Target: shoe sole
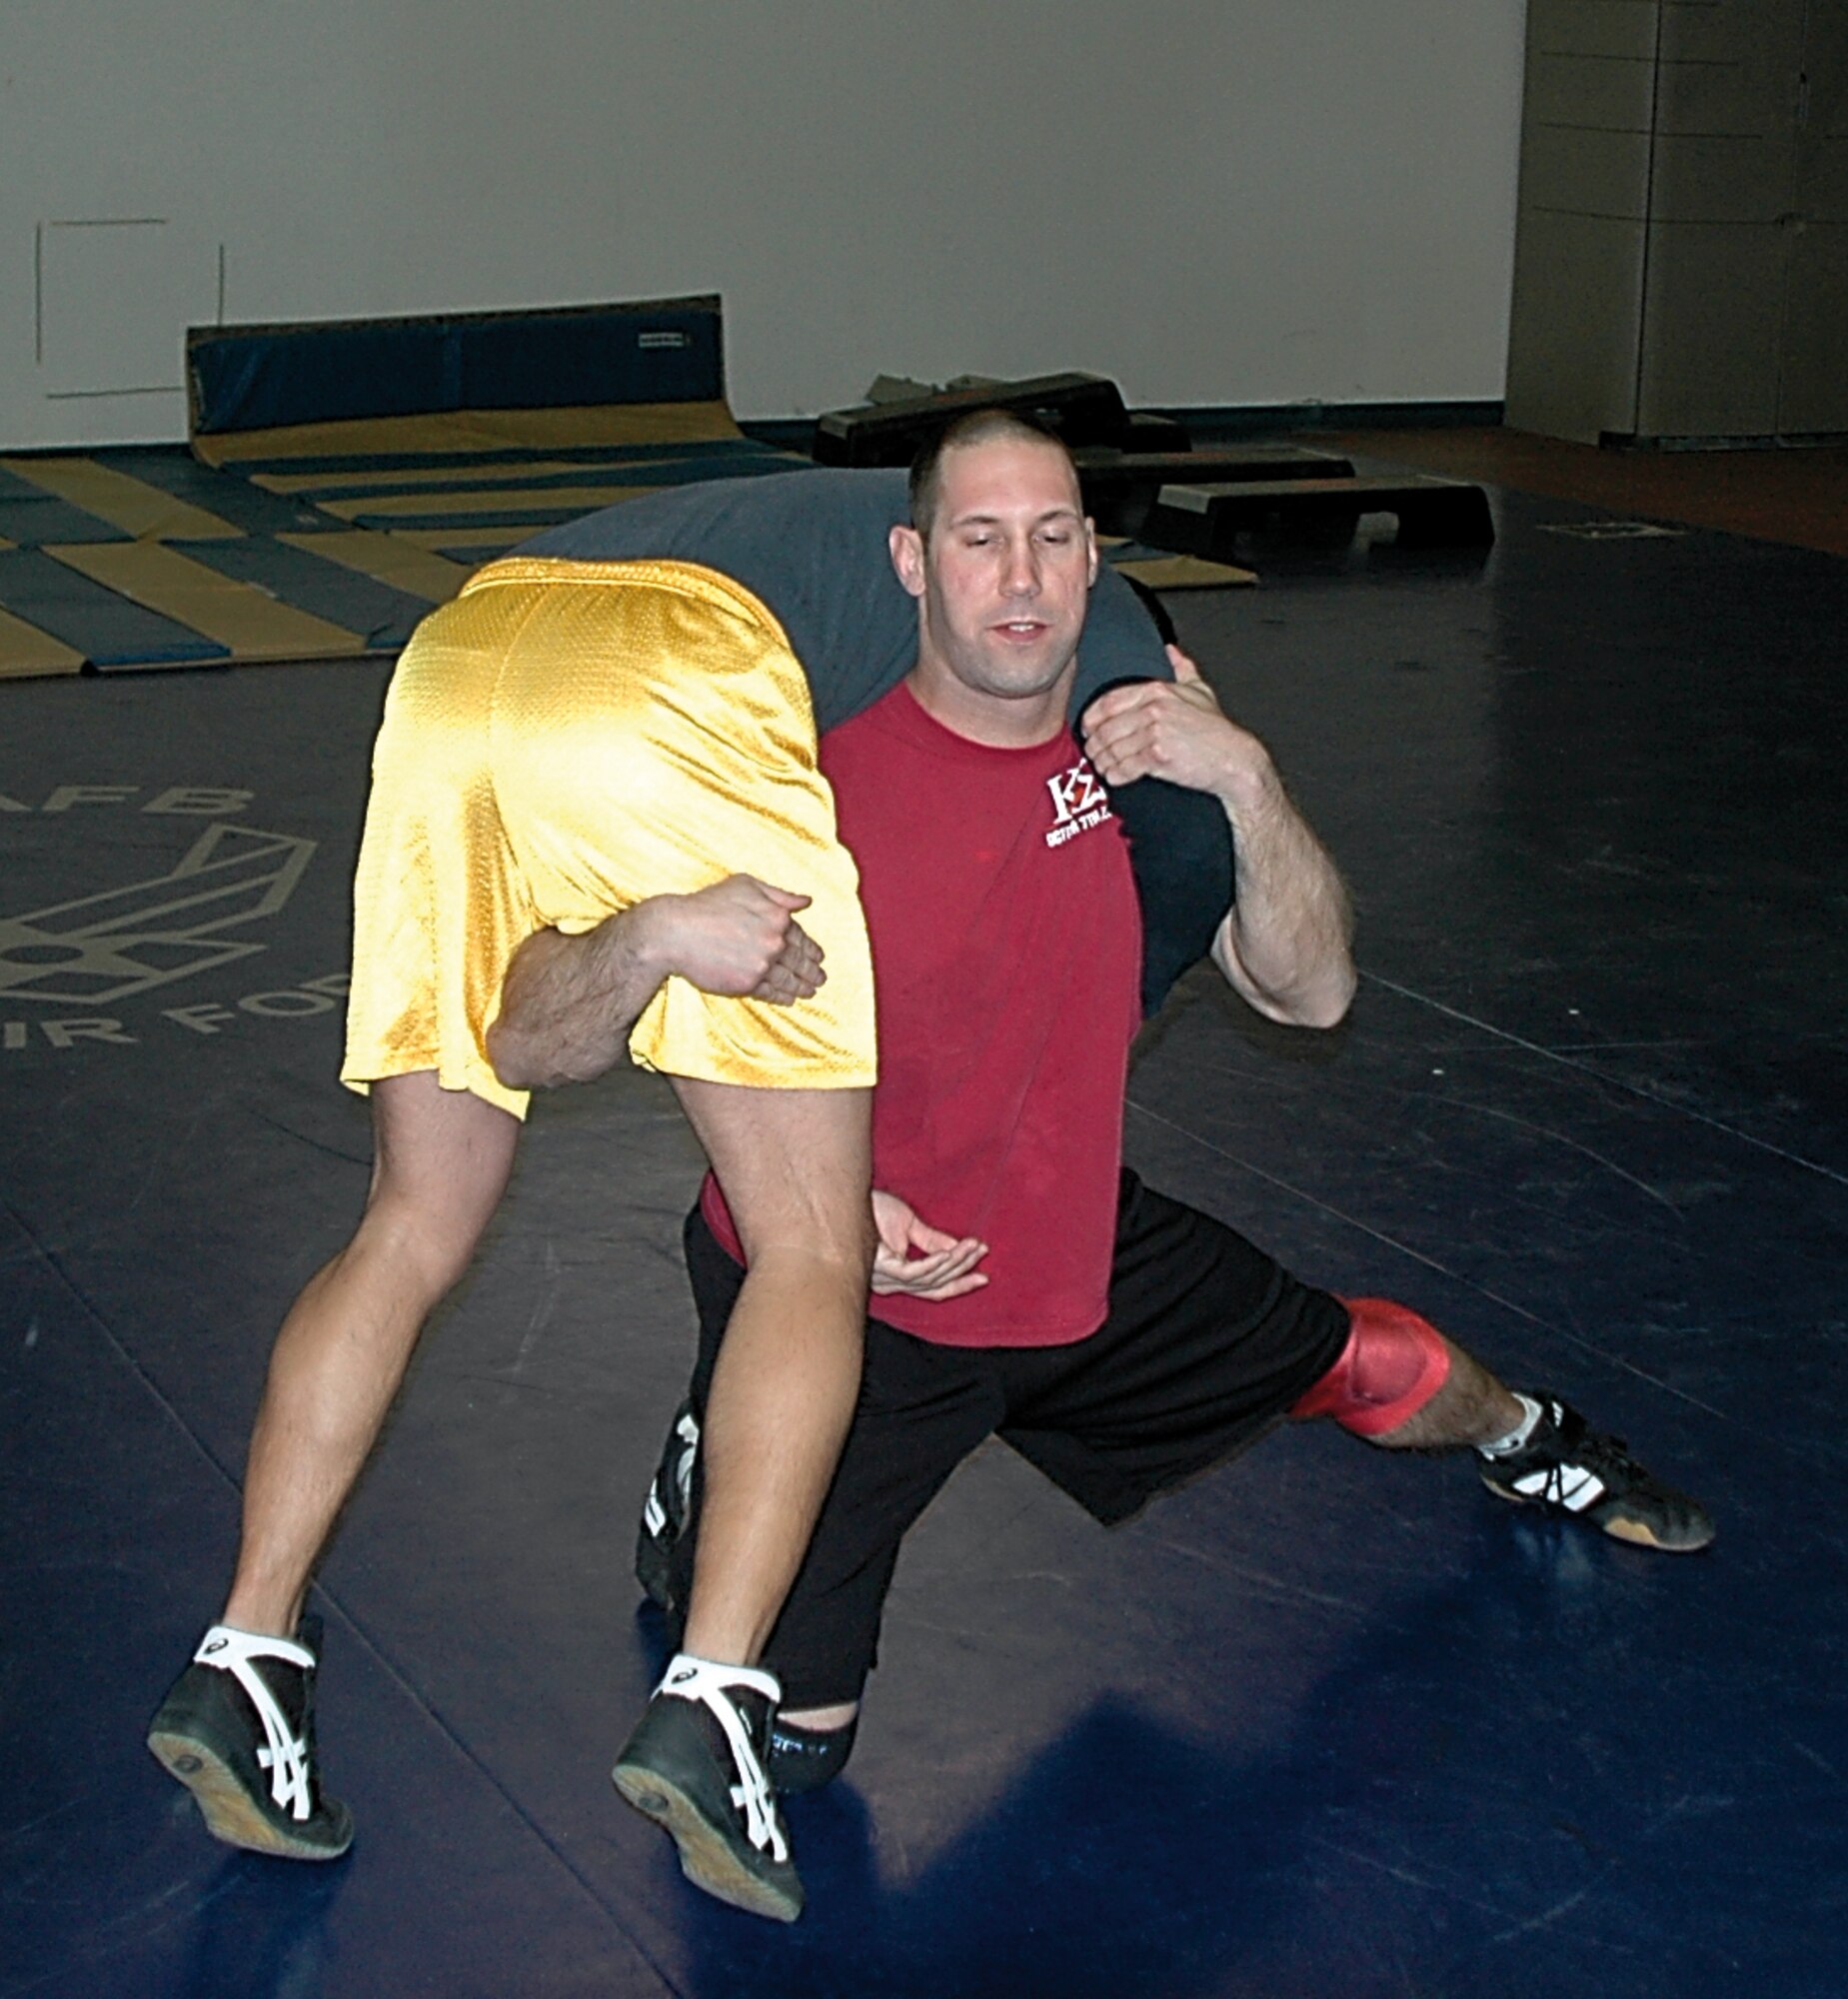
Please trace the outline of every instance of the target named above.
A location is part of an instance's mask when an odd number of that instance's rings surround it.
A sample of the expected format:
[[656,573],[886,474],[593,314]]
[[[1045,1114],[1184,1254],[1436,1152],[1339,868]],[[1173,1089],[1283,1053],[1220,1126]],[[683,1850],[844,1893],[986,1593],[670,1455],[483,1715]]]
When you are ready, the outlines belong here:
[[303,1860],[326,1861],[340,1858],[351,1846],[351,1836],[334,1847],[292,1837],[274,1826],[250,1800],[231,1767],[209,1747],[184,1734],[157,1729],[147,1737],[150,1750],[168,1772],[191,1792],[211,1834],[226,1844],[263,1854]]
[[[1700,1539],[1673,1541],[1661,1539],[1641,1520],[1620,1515],[1603,1522],[1588,1514],[1575,1516],[1609,1536],[1628,1543],[1667,1553],[1698,1552],[1711,1544],[1715,1536],[1711,1529]],[[1515,1505],[1529,1507],[1540,1503],[1485,1476],[1481,1481],[1485,1488],[1496,1496]],[[1554,1510],[1542,1506],[1540,1510],[1550,1512]],[[1567,1515],[1554,1514],[1562,1519]]]
[[782,1892],[751,1872],[738,1860],[725,1834],[713,1826],[691,1795],[674,1781],[647,1767],[619,1763],[613,1772],[613,1784],[629,1804],[668,1831],[677,1846],[683,1875],[693,1884],[722,1901],[747,1912],[789,1924],[803,1913],[803,1897]]

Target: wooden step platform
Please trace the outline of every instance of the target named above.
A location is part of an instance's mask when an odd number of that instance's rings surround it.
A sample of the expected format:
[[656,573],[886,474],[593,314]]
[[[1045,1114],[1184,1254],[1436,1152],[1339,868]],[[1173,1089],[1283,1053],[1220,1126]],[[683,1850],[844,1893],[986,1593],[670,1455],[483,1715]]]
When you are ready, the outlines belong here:
[[1495,537],[1486,495],[1479,486],[1419,474],[1393,478],[1315,478],[1163,485],[1138,532],[1143,542],[1216,561],[1229,561],[1238,536],[1256,534],[1295,536],[1319,544],[1351,539],[1363,514],[1378,513],[1396,515],[1398,548],[1488,548]]
[[962,413],[987,408],[1014,409],[1052,428],[1071,449],[1101,445],[1122,448],[1138,432],[1169,443],[1174,426],[1133,427],[1117,386],[1107,379],[1077,371],[1018,380],[986,383],[896,402],[827,413],[818,420],[813,452],[817,464],[848,467],[899,467],[909,465],[925,438]]
[[1086,509],[1100,533],[1140,537],[1162,486],[1352,478],[1353,465],[1345,458],[1294,445],[1247,445],[1199,450],[1151,452],[1100,447],[1080,448],[1073,453]]

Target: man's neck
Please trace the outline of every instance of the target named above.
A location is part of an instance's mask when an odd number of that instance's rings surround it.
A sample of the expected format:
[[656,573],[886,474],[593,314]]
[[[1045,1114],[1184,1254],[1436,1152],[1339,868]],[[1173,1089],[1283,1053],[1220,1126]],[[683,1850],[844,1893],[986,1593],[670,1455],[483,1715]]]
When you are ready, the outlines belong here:
[[1051,741],[1065,729],[1072,674],[1063,674],[1055,687],[1040,694],[1016,698],[981,693],[945,674],[931,672],[922,661],[916,664],[904,683],[921,708],[942,727],[960,738],[988,747],[1023,750]]

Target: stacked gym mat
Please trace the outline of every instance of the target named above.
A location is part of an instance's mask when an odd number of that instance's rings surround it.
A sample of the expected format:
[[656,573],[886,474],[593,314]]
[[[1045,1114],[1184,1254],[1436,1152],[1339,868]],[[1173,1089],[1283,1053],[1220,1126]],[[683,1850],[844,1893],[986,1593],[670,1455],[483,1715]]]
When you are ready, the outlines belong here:
[[473,567],[545,528],[667,482],[785,471],[804,462],[746,439],[725,402],[720,302],[699,298],[541,312],[306,326],[194,330],[188,344],[191,446],[0,458],[0,678],[275,660],[307,661],[396,652],[431,606],[449,599]]

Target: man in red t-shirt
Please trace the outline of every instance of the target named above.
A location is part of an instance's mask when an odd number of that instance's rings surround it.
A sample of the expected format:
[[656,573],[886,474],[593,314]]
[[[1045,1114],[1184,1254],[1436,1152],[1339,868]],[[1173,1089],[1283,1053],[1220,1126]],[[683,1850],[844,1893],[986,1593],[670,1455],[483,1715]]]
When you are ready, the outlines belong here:
[[[1702,1547],[1714,1531],[1702,1507],[1656,1481],[1552,1395],[1517,1395],[1415,1313],[1380,1299],[1342,1300],[1302,1284],[1229,1227],[1145,1187],[1120,1165],[1123,1093],[1137,1010],[1140,929],[1125,844],[1106,789],[1153,777],[1217,797],[1235,835],[1235,898],[1212,948],[1218,968],[1249,1004],[1278,1022],[1329,1028],[1345,1014],[1354,987],[1347,900],[1334,867],[1290,801],[1262,744],[1225,717],[1190,662],[1174,653],[1176,679],[1106,691],[1070,735],[1065,708],[1097,554],[1069,459],[1055,439],[1003,412],[958,422],[913,472],[913,526],[893,530],[893,562],[919,609],[919,661],[906,683],[822,742],[844,840],[857,859],[875,966],[882,1069],[874,1106],[874,1198],[880,1237],[862,1399],[831,1495],[766,1655],[785,1689],[771,1773],[788,1790],[827,1781],[845,1763],[901,1538],[963,1455],[995,1432],[1108,1523],[1291,1416],[1323,1415],[1385,1447],[1475,1447],[1490,1489],[1663,1549]],[[673,1616],[691,1581],[701,1412],[740,1271],[738,1238],[710,1177],[686,1233],[703,1331],[695,1377],[645,1509],[637,1572]]]

